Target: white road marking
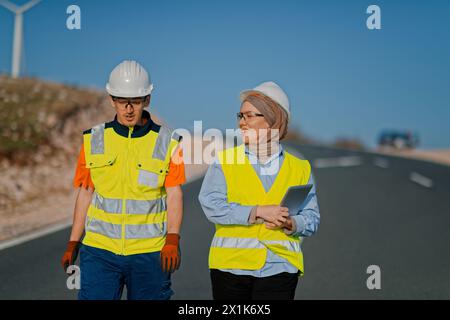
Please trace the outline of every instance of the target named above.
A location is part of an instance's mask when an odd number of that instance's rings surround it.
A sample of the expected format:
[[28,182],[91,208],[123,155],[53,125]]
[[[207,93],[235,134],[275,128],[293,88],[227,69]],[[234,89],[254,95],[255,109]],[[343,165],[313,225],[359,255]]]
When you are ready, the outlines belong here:
[[410,180],[424,187],[429,188],[433,187],[434,184],[432,180],[418,173],[414,172],[413,171],[410,175]]
[[317,168],[341,167],[345,167],[358,166],[362,164],[362,160],[361,157],[357,156],[344,156],[346,157],[328,158],[320,158],[315,160],[314,163],[314,167]]
[[387,159],[383,158],[375,158],[373,164],[374,162],[374,165],[385,169],[389,167],[389,163]]
[[69,221],[65,221],[65,222],[50,226],[31,233],[8,240],[4,241],[0,243],[0,251],[11,247],[16,246],[21,244],[41,237],[46,235],[60,231],[72,225],[72,219]]

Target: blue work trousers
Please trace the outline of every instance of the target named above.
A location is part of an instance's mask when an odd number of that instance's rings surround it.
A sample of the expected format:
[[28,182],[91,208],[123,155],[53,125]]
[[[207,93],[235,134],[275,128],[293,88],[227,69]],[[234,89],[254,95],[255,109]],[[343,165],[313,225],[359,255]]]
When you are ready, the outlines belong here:
[[173,292],[171,288],[170,273],[162,271],[160,260],[160,251],[156,252],[124,256],[115,254],[109,251],[84,245],[80,247],[80,271],[81,275],[80,284],[80,290],[78,296],[79,300],[117,300],[121,299],[124,286],[126,286],[127,295],[127,299],[132,300],[169,300]]

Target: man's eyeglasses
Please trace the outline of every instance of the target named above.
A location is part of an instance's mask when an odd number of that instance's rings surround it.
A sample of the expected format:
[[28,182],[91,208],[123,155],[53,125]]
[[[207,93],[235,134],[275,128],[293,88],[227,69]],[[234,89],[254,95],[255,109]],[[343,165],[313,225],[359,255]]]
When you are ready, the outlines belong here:
[[260,113],[256,113],[251,111],[249,112],[244,112],[246,113],[238,112],[237,115],[237,120],[240,121],[241,119],[245,119],[243,120],[246,121],[250,118],[260,117],[264,117],[264,115]]
[[142,104],[145,102],[146,98],[146,96],[142,97],[128,98],[121,97],[111,96],[113,101],[114,101],[121,105],[126,106],[129,104],[133,105],[133,106]]

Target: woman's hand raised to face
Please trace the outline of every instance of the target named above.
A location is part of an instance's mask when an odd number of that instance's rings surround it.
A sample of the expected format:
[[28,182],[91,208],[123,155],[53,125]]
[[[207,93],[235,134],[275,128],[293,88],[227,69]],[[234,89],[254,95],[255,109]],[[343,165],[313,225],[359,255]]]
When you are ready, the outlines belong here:
[[282,227],[286,221],[289,214],[288,208],[274,205],[268,205],[266,206],[258,206],[256,210],[256,217],[264,219],[264,221],[269,223],[275,227]]

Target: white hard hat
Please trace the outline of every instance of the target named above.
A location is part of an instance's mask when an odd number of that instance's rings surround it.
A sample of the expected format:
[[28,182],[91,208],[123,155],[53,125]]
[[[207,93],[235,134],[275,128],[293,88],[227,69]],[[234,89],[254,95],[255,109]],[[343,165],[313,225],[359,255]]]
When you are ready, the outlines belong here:
[[288,116],[288,121],[290,117],[290,105],[288,97],[286,94],[275,82],[270,81],[268,82],[264,82],[252,89],[245,90],[240,93],[240,98],[243,103],[248,94],[256,92],[264,95],[270,98],[281,106],[286,112]]
[[130,98],[135,97],[140,97],[150,95],[153,89],[153,85],[146,70],[136,61],[125,60],[114,68],[110,74],[109,81],[106,86],[106,89],[109,94],[113,96]]

